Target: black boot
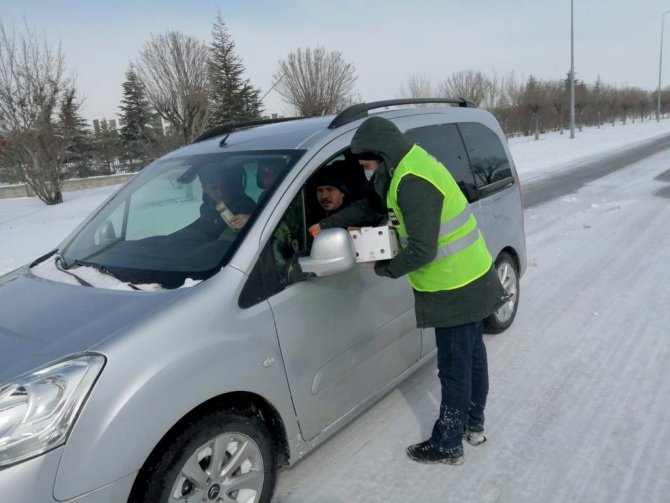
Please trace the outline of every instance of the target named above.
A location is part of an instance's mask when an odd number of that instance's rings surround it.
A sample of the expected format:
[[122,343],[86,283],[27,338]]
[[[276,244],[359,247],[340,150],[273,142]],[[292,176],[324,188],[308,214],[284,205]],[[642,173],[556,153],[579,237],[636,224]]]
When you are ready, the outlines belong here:
[[417,444],[409,446],[406,451],[409,458],[415,461],[423,463],[432,464],[442,463],[452,465],[461,465],[464,461],[464,454],[462,446],[450,449],[442,449],[433,446],[430,440],[428,440]]
[[486,442],[488,438],[484,434],[483,430],[481,431],[474,431],[467,429],[464,432],[463,437],[469,444],[474,446],[478,446]]

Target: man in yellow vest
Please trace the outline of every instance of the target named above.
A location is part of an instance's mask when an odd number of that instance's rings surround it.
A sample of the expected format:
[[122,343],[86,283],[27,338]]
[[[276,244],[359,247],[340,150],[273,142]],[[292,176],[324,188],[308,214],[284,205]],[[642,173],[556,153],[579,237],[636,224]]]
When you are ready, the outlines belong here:
[[395,279],[406,274],[414,292],[417,324],[420,328],[434,327],[438,352],[437,361],[442,394],[439,416],[434,426],[430,439],[407,448],[408,457],[419,462],[460,465],[464,460],[463,438],[474,446],[484,442],[484,411],[488,390],[488,370],[482,320],[502,305],[505,296],[474,214],[470,210],[466,199],[448,170],[422,148],[408,140],[391,121],[373,116],[364,121],[353,137],[351,148],[365,170],[375,170],[371,181],[380,200],[355,203],[319,223],[321,228],[344,226],[371,208],[382,206],[387,209],[390,223],[399,231],[402,251],[392,260],[375,263],[375,273]]

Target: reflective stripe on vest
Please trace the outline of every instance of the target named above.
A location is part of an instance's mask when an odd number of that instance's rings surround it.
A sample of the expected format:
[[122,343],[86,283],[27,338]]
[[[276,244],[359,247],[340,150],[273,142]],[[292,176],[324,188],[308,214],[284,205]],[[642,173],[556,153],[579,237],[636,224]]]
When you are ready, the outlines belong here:
[[413,288],[420,291],[435,291],[455,289],[470,283],[487,272],[492,265],[492,258],[486,247],[483,237],[477,226],[476,218],[468,206],[467,201],[453,178],[443,165],[436,160],[416,144],[399,163],[392,178],[387,198],[387,206],[395,212],[399,222],[397,227],[402,247],[406,246],[408,241],[402,212],[397,203],[397,190],[403,177],[409,174],[417,176],[429,182],[439,190],[444,196],[438,240],[438,248],[436,256],[432,262],[408,274],[409,281]]
[[[466,207],[460,214],[453,218],[447,221],[442,223],[439,230],[439,235],[442,236],[448,234],[457,230],[458,228],[467,223],[467,222],[473,214],[469,208],[470,207]],[[400,242],[403,246],[407,246],[407,236],[400,237]]]

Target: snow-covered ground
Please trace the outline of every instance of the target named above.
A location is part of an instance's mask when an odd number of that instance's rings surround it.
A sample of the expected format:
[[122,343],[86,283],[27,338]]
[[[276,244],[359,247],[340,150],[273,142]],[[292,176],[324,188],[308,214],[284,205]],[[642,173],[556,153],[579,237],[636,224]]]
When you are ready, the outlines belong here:
[[[466,445],[466,464],[459,467],[416,464],[404,455],[405,446],[428,437],[437,411],[440,393],[434,363],[430,363],[293,468],[281,471],[276,497],[278,503],[317,502],[321,503],[435,501],[460,502],[666,502],[670,493],[670,341],[665,327],[670,326],[670,233],[666,230],[670,215],[670,149],[588,184],[577,192],[526,210],[528,269],[522,281],[520,308],[514,326],[502,335],[486,337],[489,356],[491,388],[487,410],[488,443],[476,448]],[[0,199],[0,273],[6,272],[50,250],[114,189],[108,187],[65,194],[66,203],[50,208],[33,199]],[[526,138],[509,141],[522,181],[541,177],[584,160],[622,150],[670,132],[670,120],[586,130],[571,141],[566,135],[547,135],[537,142]]]

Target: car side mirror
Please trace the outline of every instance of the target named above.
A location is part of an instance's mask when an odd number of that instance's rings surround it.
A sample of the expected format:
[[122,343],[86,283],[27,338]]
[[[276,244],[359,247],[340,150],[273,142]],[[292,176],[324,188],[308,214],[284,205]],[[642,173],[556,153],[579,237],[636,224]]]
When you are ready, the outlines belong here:
[[347,230],[336,228],[331,229],[323,229],[314,239],[309,257],[299,257],[299,264],[303,273],[314,274],[317,276],[326,276],[342,272],[353,268],[356,264],[356,256],[352,238]]

